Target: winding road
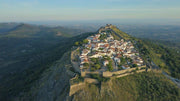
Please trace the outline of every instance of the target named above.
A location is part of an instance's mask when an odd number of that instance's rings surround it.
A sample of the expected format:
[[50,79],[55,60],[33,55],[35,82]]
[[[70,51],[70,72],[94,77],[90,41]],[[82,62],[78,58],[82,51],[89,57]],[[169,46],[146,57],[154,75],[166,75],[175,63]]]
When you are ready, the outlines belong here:
[[[180,88],[180,80],[176,78],[169,76],[166,72],[162,71],[163,76],[164,75],[173,82]],[[153,62],[151,62],[152,69],[161,69]]]

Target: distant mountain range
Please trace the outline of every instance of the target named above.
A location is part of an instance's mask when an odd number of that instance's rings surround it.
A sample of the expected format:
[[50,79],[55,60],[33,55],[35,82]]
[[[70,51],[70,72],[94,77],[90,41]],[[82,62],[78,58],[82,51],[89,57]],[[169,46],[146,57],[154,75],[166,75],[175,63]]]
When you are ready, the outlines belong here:
[[88,31],[85,30],[87,29],[77,29],[76,27],[76,29],[58,26],[59,27],[51,27],[43,26],[33,25],[21,23],[0,23],[0,37],[20,37],[18,38],[23,37],[38,37],[47,36],[51,37],[64,36],[73,36],[81,34]]
[[[133,37],[144,38],[154,40],[170,41],[173,42],[180,42],[179,39],[180,41],[180,25],[157,25],[149,24],[151,25],[143,24],[126,24],[117,23],[113,24],[115,25],[124,32],[128,33],[130,35],[135,36]],[[98,28],[102,26],[102,24],[79,24],[81,25],[76,25],[72,26],[71,24],[71,27],[69,26],[71,28],[90,29],[92,31],[96,31],[97,29]]]

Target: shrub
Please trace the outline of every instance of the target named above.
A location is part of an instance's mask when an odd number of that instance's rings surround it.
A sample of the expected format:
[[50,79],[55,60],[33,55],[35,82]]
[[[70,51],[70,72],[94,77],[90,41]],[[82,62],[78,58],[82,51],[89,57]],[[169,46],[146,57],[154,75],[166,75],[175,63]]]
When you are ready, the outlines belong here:
[[134,67],[138,67],[137,64],[133,64],[132,66]]
[[75,42],[75,45],[78,46],[79,44],[79,42]]

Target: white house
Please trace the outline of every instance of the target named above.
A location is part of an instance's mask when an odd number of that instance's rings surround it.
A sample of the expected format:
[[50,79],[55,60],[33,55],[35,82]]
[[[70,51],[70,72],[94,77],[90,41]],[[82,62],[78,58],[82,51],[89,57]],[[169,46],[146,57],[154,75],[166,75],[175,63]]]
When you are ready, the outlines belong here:
[[106,59],[103,63],[104,66],[108,66],[106,65],[109,64],[109,61],[107,60]]
[[122,68],[125,69],[129,69],[131,68],[127,65],[123,65]]
[[114,61],[117,63],[120,63],[120,58],[114,57]]

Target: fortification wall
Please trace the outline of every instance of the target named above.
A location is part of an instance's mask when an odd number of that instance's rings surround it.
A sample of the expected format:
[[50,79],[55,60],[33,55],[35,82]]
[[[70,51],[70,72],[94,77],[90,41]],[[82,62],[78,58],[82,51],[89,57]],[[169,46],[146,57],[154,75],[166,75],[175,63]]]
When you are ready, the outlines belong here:
[[136,73],[138,73],[146,71],[146,69],[144,69],[136,71]]
[[114,74],[112,72],[106,71],[108,72],[103,72],[103,77],[110,77]]
[[70,81],[76,79],[77,78],[77,74],[75,74],[73,78],[70,79]]
[[83,83],[73,84],[75,85],[70,85],[70,89],[69,96],[71,96],[78,91],[84,88],[85,86],[85,82],[81,82]]
[[[71,96],[78,91],[84,88],[86,83],[92,83],[97,84],[100,82],[96,79],[88,78],[86,78],[83,80],[85,81],[77,84],[70,84],[70,89],[69,96]],[[75,77],[70,80],[76,79],[77,76],[75,76]]]
[[[116,76],[116,78],[118,78],[126,76],[132,74],[134,74],[134,72],[130,72],[132,73],[127,73]],[[143,70],[137,70],[136,73],[138,73],[146,71],[146,69],[141,69]],[[150,71],[149,69],[148,71]]]
[[97,79],[87,78],[86,77],[84,81],[88,83],[91,83],[98,84],[99,82]]
[[[114,75],[117,75],[127,73],[137,69],[138,68],[139,71],[141,69],[147,66],[144,66],[146,65],[139,67],[135,68],[133,68],[122,70],[117,71],[113,72],[107,71],[102,73],[102,76],[105,77],[110,77]],[[81,71],[81,76],[84,77],[88,74],[101,74],[98,72],[91,72],[85,71]]]
[[124,73],[126,74],[122,74],[115,77],[118,78],[126,76],[131,74],[135,74],[133,73]]
[[81,76],[84,77],[86,76],[86,72],[81,71]]
[[[84,88],[87,82],[88,83],[92,83],[97,84],[100,82],[96,79],[88,78],[86,78],[83,80],[85,81],[77,84],[70,85],[70,89],[69,96],[71,96],[78,91]],[[104,72],[105,74],[105,76],[109,77],[113,77],[112,76],[116,78],[118,78],[133,74],[135,73],[133,72],[126,72],[129,70],[126,70],[122,72],[116,71],[118,72]],[[143,66],[138,68],[140,69],[135,72],[138,73],[146,71],[146,69],[141,69],[141,68],[145,67]],[[89,73],[94,73],[95,74],[99,72],[86,72]],[[134,70],[137,68],[133,69],[133,68],[128,71],[130,71]],[[75,76],[75,77],[70,80],[72,80],[76,78],[78,76]],[[147,72],[149,71],[153,71],[150,69],[148,69]],[[113,74],[114,73],[118,76],[113,76]]]
[[99,72],[91,72],[85,71],[81,71],[81,76],[84,77],[88,74],[99,74]]
[[[103,77],[110,77],[114,75],[118,75],[130,72],[137,69],[138,68],[139,71],[141,68],[147,67],[145,66],[141,66],[141,67],[133,68],[122,70],[117,71],[113,72],[108,72],[110,71],[104,72],[103,73]],[[145,70],[145,69],[144,68],[144,70]]]

